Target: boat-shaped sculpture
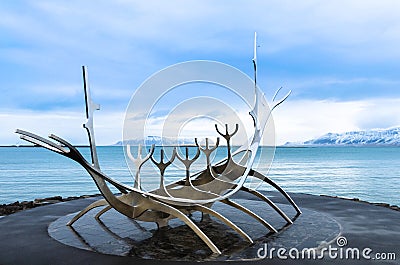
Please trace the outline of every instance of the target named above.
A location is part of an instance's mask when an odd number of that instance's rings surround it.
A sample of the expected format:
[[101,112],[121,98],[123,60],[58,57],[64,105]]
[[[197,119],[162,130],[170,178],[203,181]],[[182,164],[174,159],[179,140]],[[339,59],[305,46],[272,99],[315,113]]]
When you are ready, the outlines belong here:
[[[212,209],[214,202],[220,202],[237,209],[250,216],[263,225],[272,233],[279,231],[260,216],[231,199],[232,195],[239,191],[245,192],[257,197],[266,203],[282,217],[288,225],[294,221],[270,199],[256,190],[246,186],[246,179],[251,178],[256,178],[271,186],[281,193],[293,207],[299,216],[301,210],[286,192],[268,177],[252,168],[267,122],[271,116],[271,112],[289,96],[290,92],[280,100],[275,101],[276,93],[273,100],[273,104],[270,110],[264,95],[256,85],[256,52],[253,61],[254,69],[254,100],[253,107],[249,114],[252,118],[254,127],[249,141],[233,151],[231,144],[231,140],[240,129],[238,124],[227,125],[222,129],[216,124],[215,129],[219,136],[213,145],[210,139],[206,138],[202,146],[199,139],[195,139],[196,146],[184,147],[184,155],[178,153],[176,147],[167,159],[162,148],[157,156],[154,144],[148,152],[139,144],[136,155],[132,154],[130,145],[125,146],[126,155],[134,166],[134,182],[132,186],[122,183],[101,171],[97,155],[93,125],[93,112],[100,107],[92,101],[88,84],[86,67],[83,70],[87,121],[84,125],[88,135],[91,153],[91,161],[87,160],[72,144],[53,134],[47,139],[26,131],[20,130],[15,131],[25,140],[76,161],[90,174],[104,198],[91,204],[71,219],[68,225],[72,226],[77,220],[89,211],[97,207],[104,207],[97,213],[96,219],[109,210],[113,209],[126,216],[133,219],[148,222],[155,222],[160,227],[168,225],[168,221],[174,218],[180,219],[195,232],[213,253],[221,254],[220,250],[200,228],[189,218],[190,214],[197,211],[220,220],[250,243],[254,242],[244,231],[228,219]],[[147,176],[141,176],[141,170],[144,164],[152,163],[159,171],[159,187],[151,190],[143,190],[141,180]],[[164,176],[166,170],[174,160],[183,166],[182,177],[177,181],[166,183]],[[226,148],[227,157],[219,162],[213,163],[211,156],[218,148]],[[191,166],[201,155],[205,157],[206,163],[203,170],[192,173]],[[118,188],[122,195],[115,195],[108,185]],[[195,153],[191,158],[189,148],[196,148]],[[220,147],[222,140],[226,146]]]

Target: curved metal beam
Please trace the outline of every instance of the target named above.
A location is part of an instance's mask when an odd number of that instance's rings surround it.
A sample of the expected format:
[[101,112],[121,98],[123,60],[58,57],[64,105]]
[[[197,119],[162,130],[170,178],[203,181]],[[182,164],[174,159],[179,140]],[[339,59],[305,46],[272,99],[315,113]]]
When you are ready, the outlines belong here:
[[194,210],[199,211],[203,213],[211,215],[217,218],[223,222],[234,230],[239,234],[246,240],[250,243],[253,243],[253,240],[241,229],[228,219],[222,215],[215,211],[210,208],[206,207],[202,205],[196,205],[192,207]]
[[294,201],[290,196],[290,195],[285,192],[280,186],[264,175],[254,170],[251,170],[249,174],[249,175],[257,178],[267,183],[272,186],[280,192],[288,201],[294,208],[298,214],[301,214],[302,212],[295,202]]
[[275,228],[262,218],[245,207],[239,204],[228,199],[223,199],[225,200],[221,200],[221,202],[231,206],[249,215],[258,221],[271,231],[271,232],[276,233],[278,232]]

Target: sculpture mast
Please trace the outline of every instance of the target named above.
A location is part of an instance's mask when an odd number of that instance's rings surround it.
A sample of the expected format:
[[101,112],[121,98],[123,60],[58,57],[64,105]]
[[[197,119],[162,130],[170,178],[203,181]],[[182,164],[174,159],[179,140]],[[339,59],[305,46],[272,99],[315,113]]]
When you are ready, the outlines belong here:
[[258,110],[258,101],[257,82],[257,42],[256,37],[257,39],[257,34],[255,31],[254,36],[254,53],[252,61],[253,62],[254,74],[254,90],[255,100],[253,109],[248,113],[252,116],[254,124],[254,127],[257,129],[259,125],[258,122],[257,116],[256,114]]
[[100,105],[93,102],[91,98],[90,89],[88,79],[87,67],[86,66],[82,66],[83,76],[84,87],[85,97],[86,113],[86,117],[87,121],[83,125],[87,132],[89,140],[91,155],[91,157],[92,163],[95,168],[100,170],[100,166],[98,160],[97,151],[95,141],[93,122],[93,114],[95,110],[100,110]]
[[257,44],[256,37],[257,39],[257,34],[255,31],[254,36],[254,55],[252,60],[254,69],[254,83],[256,87],[257,84]]

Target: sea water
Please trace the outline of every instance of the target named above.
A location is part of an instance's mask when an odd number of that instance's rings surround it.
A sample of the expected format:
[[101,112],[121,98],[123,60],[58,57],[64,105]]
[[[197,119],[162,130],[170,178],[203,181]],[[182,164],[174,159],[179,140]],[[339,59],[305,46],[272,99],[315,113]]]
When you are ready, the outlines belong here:
[[[302,147],[298,148],[284,147],[278,147],[275,152],[275,156],[270,168],[268,161],[260,161],[257,166],[257,170],[267,175],[284,189],[289,192],[296,192],[320,195],[321,194],[353,198],[374,202],[383,202],[391,204],[400,205],[400,147],[351,147]],[[75,162],[62,156],[41,148],[25,147],[0,147],[0,204],[54,196],[59,195],[65,197],[100,193],[91,178],[82,167]],[[97,147],[102,171],[111,177],[129,185],[133,185],[133,179],[126,163],[122,146]],[[144,168],[141,173],[144,187],[149,189],[158,185],[159,179],[156,169]],[[172,166],[167,173],[167,180],[171,181],[184,176],[184,170]],[[201,169],[205,162],[200,159],[198,163],[193,166],[193,170]],[[90,152],[88,148],[79,148],[85,157],[90,158]],[[274,190],[264,184],[257,188],[261,190]],[[214,160],[218,160],[221,154],[217,154]],[[195,155],[192,150],[191,156]]]

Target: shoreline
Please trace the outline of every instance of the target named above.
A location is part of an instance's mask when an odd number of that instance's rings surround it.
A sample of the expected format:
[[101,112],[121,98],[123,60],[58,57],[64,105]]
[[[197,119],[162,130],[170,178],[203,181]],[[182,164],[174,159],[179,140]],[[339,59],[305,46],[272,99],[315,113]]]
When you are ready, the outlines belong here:
[[32,201],[21,201],[23,202],[16,201],[12,203],[6,204],[1,204],[0,207],[0,217],[6,216],[15,213],[25,210],[47,205],[75,200],[88,198],[93,197],[101,196],[101,194],[93,194],[91,195],[85,195],[65,197],[60,196],[56,196],[44,198],[37,198]]
[[322,194],[318,196],[325,197],[339,199],[344,200],[357,202],[364,203],[372,205],[386,208],[391,209],[396,211],[400,211],[400,207],[396,205],[392,205],[388,203],[376,202],[372,202],[361,200],[358,198],[351,198],[328,195]]
[[[88,195],[72,196],[63,198],[62,196],[56,196],[44,198],[38,198],[31,201],[24,201],[20,202],[18,201],[8,204],[0,204],[0,218],[9,215],[22,211],[42,206],[47,205],[75,200],[88,198],[101,196],[101,194],[91,194],[93,195]],[[322,194],[318,196],[351,201],[358,202],[386,208],[396,211],[400,211],[400,207],[396,205],[391,205],[387,203],[368,202],[368,201],[361,200],[358,198],[350,198],[328,195]]]

